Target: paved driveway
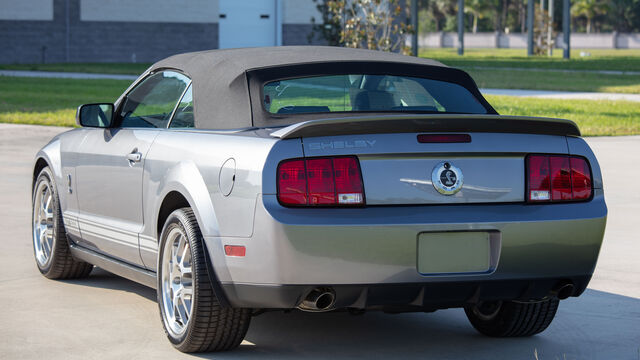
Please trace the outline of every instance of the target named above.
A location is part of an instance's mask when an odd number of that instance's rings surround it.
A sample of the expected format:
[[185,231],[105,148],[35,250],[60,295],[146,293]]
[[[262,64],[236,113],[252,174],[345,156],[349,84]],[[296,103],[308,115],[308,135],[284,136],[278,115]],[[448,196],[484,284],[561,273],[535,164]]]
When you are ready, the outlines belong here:
[[[496,339],[480,336],[470,327],[461,309],[444,310],[429,314],[390,315],[372,312],[357,317],[342,313],[310,314],[298,312],[265,314],[254,318],[246,340],[237,351],[220,354],[199,354],[194,357],[217,358],[320,358],[524,359],[549,359],[640,359],[640,234],[640,194],[638,182],[640,178],[640,137],[589,138],[599,158],[605,175],[605,187],[610,212],[605,241],[592,284],[583,296],[562,301],[557,317],[547,331],[535,337],[520,339]],[[32,159],[38,148],[63,129],[57,128],[0,124],[0,226],[3,235],[0,241],[0,305],[3,311],[0,321],[0,359],[30,358],[35,359],[137,358],[148,359],[193,357],[177,352],[171,347],[163,334],[153,290],[96,269],[89,279],[81,281],[49,281],[40,275],[33,261],[30,231],[30,176]]]

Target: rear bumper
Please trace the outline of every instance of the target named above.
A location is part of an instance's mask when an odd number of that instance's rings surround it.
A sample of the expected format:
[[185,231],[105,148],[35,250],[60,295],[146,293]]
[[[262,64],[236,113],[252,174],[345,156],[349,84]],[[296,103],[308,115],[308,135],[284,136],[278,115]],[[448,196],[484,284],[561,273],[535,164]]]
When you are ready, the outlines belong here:
[[[591,276],[577,276],[561,279],[539,279],[488,281],[425,282],[419,283],[350,285],[325,285],[321,287],[331,289],[335,294],[335,303],[330,308],[372,309],[390,311],[429,311],[446,308],[462,307],[466,304],[476,303],[481,301],[502,300],[508,299],[512,300],[529,301],[533,299],[541,299],[550,294],[559,282],[570,282],[576,287],[573,296],[579,296],[586,288]],[[223,288],[230,303],[235,307],[289,309],[297,307],[315,287],[304,285],[268,285],[246,284],[224,284]]]
[[[593,200],[581,203],[533,205],[521,204],[493,204],[418,206],[375,206],[347,209],[298,209],[281,207],[274,195],[265,195],[257,202],[253,235],[249,238],[207,237],[205,241],[217,276],[231,304],[237,307],[294,308],[313,287],[329,286],[335,289],[339,307],[369,308],[384,305],[411,305],[436,308],[459,305],[474,299],[534,299],[546,296],[558,281],[571,280],[576,288],[574,296],[580,294],[586,287],[595,267],[603,237],[607,212],[602,190],[596,188]],[[445,274],[421,275],[417,269],[417,240],[420,233],[443,231],[485,231],[500,234],[497,265],[486,273]],[[246,257],[228,257],[224,255],[223,245],[243,245],[247,247]]]

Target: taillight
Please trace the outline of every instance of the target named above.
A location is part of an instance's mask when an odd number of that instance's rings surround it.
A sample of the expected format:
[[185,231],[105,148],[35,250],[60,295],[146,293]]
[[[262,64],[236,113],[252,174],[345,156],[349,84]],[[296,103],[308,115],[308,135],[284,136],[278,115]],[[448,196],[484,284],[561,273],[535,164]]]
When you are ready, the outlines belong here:
[[279,165],[278,172],[278,197],[282,203],[291,204],[308,204],[308,191],[306,175],[305,162],[304,160],[292,160],[290,161],[283,162]]
[[358,160],[355,156],[343,156],[339,157],[329,157],[284,160],[278,165],[277,178],[278,198],[281,204],[291,206],[337,206],[364,205],[364,192],[360,168]]
[[587,199],[591,197],[592,189],[591,169],[586,159],[577,157],[570,157],[572,184],[573,200],[583,199]]
[[529,155],[526,162],[528,178],[527,195],[528,202],[551,202],[574,201],[585,200],[590,198],[592,193],[592,183],[590,166],[585,158],[576,156],[554,155]]

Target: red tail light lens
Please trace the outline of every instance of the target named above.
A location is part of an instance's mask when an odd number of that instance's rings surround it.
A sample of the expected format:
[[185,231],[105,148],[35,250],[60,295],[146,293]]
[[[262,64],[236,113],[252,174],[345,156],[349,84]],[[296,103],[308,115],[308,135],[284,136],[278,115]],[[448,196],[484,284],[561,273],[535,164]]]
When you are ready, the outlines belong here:
[[530,202],[550,202],[573,201],[589,199],[592,193],[591,171],[587,160],[581,157],[556,155],[551,156],[547,155],[529,155],[526,162],[528,176],[527,199]]
[[293,205],[306,205],[308,202],[308,195],[305,162],[304,160],[293,160],[281,163],[278,169],[278,195],[281,202]]
[[309,196],[309,205],[326,205],[335,204],[336,202],[335,184],[333,172],[333,163],[332,159],[314,159],[312,160],[306,160],[307,168],[307,176]]
[[572,182],[573,198],[575,200],[587,199],[591,197],[592,189],[591,171],[588,163],[585,158],[572,157],[570,160]]
[[562,200],[572,200],[571,178],[570,175],[569,158],[564,156],[553,156],[550,158],[551,180],[551,198],[553,201]]
[[281,204],[292,206],[307,206],[364,205],[364,191],[359,163],[356,157],[352,156],[343,157],[298,159],[286,160],[280,163],[277,172],[278,198]]

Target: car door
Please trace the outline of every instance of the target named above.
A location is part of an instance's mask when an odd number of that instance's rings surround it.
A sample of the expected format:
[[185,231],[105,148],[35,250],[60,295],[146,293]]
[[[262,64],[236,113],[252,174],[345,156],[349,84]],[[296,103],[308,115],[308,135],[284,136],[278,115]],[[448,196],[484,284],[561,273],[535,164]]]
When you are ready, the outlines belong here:
[[135,265],[143,265],[140,255],[138,236],[143,226],[142,191],[143,170],[145,157],[159,131],[166,128],[179,100],[190,83],[190,78],[175,71],[159,71],[148,76],[131,89],[118,105],[113,128],[88,128],[87,133],[79,149],[78,163],[76,168],[78,205],[79,209],[78,220],[83,245],[102,253]]

